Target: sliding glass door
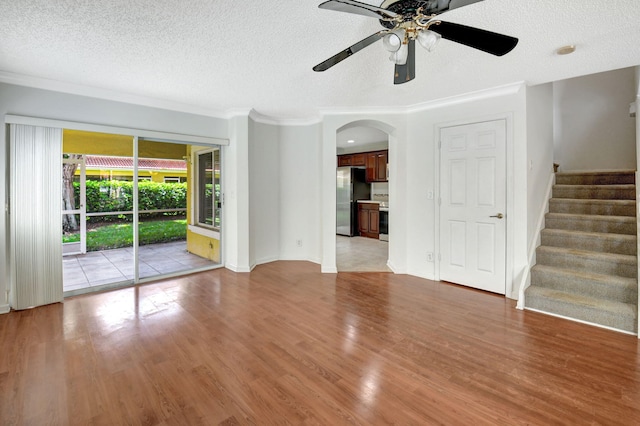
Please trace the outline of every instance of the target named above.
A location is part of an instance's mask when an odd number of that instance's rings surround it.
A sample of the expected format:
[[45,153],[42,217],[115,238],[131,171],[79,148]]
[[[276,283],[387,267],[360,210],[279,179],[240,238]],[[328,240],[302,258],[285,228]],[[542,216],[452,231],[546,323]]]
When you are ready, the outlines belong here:
[[134,136],[71,130],[64,129],[63,134],[63,249],[64,291],[68,294],[107,288],[111,286],[124,285],[135,281],[134,240],[133,224],[134,220],[133,186]]
[[219,146],[199,146],[173,141],[160,141],[132,136],[65,130],[63,140],[63,175],[68,174],[69,182],[63,186],[63,199],[64,289],[67,295],[125,285],[210,268],[221,265],[221,225],[222,221],[221,150]]
[[[216,184],[219,200],[220,196],[220,148],[205,147],[206,152],[217,152],[217,163],[210,161],[205,167],[204,173],[208,178],[201,176],[200,163],[197,155],[194,162],[191,154],[193,147],[188,144],[140,139],[138,143],[137,173],[138,226],[138,264],[139,278],[144,280],[165,275],[171,275],[220,265],[220,236],[221,204],[214,205]],[[217,236],[205,236],[200,230],[211,231],[217,221]],[[210,218],[200,223],[201,211]],[[205,190],[201,198],[199,182]],[[217,174],[213,169],[216,164],[218,168]]]
[[[118,287],[222,266],[222,155],[219,143],[225,145],[228,141],[205,137],[157,132],[7,115],[5,119],[9,137],[9,224],[10,306],[17,310],[60,301],[65,296]],[[184,141],[174,141],[175,136],[184,137]]]

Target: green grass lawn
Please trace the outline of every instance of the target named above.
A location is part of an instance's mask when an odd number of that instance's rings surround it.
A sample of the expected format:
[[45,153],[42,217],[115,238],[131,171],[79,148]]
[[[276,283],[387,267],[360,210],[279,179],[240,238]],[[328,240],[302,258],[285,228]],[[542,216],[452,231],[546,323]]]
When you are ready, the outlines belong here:
[[[120,223],[101,226],[87,231],[87,251],[97,251],[132,246],[133,244],[133,223]],[[143,245],[182,240],[186,239],[186,219],[178,219],[174,220],[151,221],[139,223],[139,244]],[[63,243],[79,241],[80,237],[79,233],[74,234],[63,235]]]

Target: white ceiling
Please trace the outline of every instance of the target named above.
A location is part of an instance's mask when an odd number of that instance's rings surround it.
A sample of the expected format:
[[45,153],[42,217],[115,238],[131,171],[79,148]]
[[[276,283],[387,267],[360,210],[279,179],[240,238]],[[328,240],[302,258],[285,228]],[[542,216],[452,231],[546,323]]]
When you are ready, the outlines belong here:
[[[174,106],[223,113],[252,109],[261,115],[278,120],[304,120],[317,117],[322,111],[375,107],[402,107],[520,81],[531,85],[640,64],[640,3],[636,0],[487,0],[439,15],[441,19],[519,37],[519,45],[505,57],[496,57],[443,39],[432,54],[416,47],[416,79],[403,85],[393,85],[393,65],[379,42],[328,70],[317,74],[311,67],[382,28],[377,20],[363,16],[318,9],[319,0],[187,0],[179,2],[172,0],[4,0],[0,2],[0,81],[19,81],[25,84],[59,87],[61,82],[76,89],[151,98]],[[566,57],[553,54],[556,48],[575,43],[578,51]],[[380,5],[376,1],[362,0],[366,3]]]
[[339,148],[346,148],[352,150],[358,148],[365,150],[367,146],[375,144],[381,144],[388,143],[388,134],[375,128],[366,126],[355,126],[337,132],[336,137],[336,146]]

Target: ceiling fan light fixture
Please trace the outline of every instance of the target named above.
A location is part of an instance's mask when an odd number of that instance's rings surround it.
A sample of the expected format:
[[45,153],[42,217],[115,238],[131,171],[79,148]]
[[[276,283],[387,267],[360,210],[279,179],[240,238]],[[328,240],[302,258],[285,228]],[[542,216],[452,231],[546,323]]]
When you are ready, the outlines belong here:
[[393,53],[399,51],[403,43],[405,36],[405,30],[401,29],[390,31],[390,32],[383,37],[383,45],[386,50]]
[[433,31],[429,30],[423,30],[418,33],[417,39],[421,46],[425,49],[430,52],[434,49],[442,37],[441,35]]
[[389,57],[390,61],[397,65],[405,65],[407,61],[409,51],[408,44],[402,43],[400,47],[396,52],[392,52],[391,56]]

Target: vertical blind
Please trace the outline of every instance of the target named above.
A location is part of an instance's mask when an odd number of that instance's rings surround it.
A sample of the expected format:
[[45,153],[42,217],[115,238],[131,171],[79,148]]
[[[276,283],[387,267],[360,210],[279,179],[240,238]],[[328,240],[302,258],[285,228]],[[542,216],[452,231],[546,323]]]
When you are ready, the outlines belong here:
[[62,301],[63,295],[61,201],[62,181],[62,129],[15,124],[10,124],[10,131],[10,234],[10,260],[12,265],[11,304],[14,309],[23,309]]

